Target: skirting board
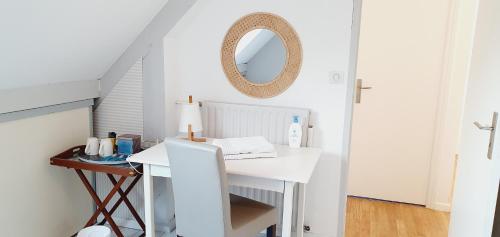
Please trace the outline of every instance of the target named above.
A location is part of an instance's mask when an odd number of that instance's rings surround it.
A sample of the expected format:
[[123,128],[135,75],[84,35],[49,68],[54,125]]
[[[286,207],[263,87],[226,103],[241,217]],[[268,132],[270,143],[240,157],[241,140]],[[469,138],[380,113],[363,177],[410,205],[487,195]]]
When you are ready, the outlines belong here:
[[[115,222],[119,227],[123,227],[131,229],[141,230],[141,228],[139,224],[135,220],[125,219],[117,217],[112,217]],[[175,220],[173,219],[167,224],[161,224],[157,223],[156,226],[156,230],[162,232],[166,233],[170,233],[175,230]],[[101,218],[98,218],[98,222],[101,222],[103,219],[103,217],[99,217]]]
[[429,208],[438,211],[446,212],[450,212],[451,210],[451,204],[449,203],[436,202],[427,208]]
[[[141,230],[141,229],[137,221],[133,220],[129,220],[121,218],[113,217],[113,219],[118,226],[128,228],[130,229]],[[175,229],[175,219],[173,219],[167,224],[156,224],[156,231],[158,231],[166,233],[172,233]],[[281,228],[277,227],[277,233],[282,233]],[[266,230],[264,230],[260,233],[264,235],[266,234]],[[100,222],[104,219],[102,217],[98,219],[98,222]],[[292,232],[292,236],[296,236],[296,232]]]
[[311,233],[304,233],[304,237],[335,237],[332,235],[333,236],[329,236],[331,235],[327,236],[319,234]]
[[[129,228],[130,229],[141,230],[141,229],[138,223],[134,220],[125,220],[127,219],[113,217],[113,219],[118,226],[121,227]],[[165,224],[161,225],[162,224],[156,224],[156,231],[158,231],[166,233],[172,233],[175,229],[175,219],[172,219],[169,224]],[[278,227],[276,230],[277,233],[282,233],[281,228]],[[261,233],[264,237],[266,233],[266,230],[264,230]],[[292,236],[296,236],[296,232],[292,231]],[[98,222],[102,221],[103,219],[102,217],[98,219]],[[309,236],[306,233],[305,236]]]

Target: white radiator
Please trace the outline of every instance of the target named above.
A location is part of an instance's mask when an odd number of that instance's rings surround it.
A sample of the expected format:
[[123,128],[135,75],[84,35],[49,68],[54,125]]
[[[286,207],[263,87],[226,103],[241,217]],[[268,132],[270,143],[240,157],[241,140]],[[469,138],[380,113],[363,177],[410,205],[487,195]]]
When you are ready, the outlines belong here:
[[[205,101],[202,105],[203,135],[212,138],[222,138],[252,136],[263,136],[269,140],[272,144],[288,144],[288,131],[292,121],[292,116],[296,115],[301,116],[303,133],[302,142],[302,146],[306,146],[308,140],[309,110],[293,108],[236,104]],[[280,217],[283,211],[283,194],[275,192],[243,187],[230,186],[229,191],[234,194],[250,198],[279,208]],[[277,226],[281,230],[281,217]],[[294,213],[294,219],[296,218]]]

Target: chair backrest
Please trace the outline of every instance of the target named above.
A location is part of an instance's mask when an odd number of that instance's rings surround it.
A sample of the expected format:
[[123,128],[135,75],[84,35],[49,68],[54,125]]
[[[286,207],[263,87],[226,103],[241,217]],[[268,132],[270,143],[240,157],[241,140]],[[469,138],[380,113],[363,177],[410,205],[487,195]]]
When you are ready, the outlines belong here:
[[227,190],[227,181],[223,156],[220,148],[211,145],[193,142],[177,139],[167,139],[166,145],[171,172],[175,205],[176,221],[177,234],[186,237],[207,237],[205,236],[221,237],[226,236],[231,226],[230,215],[230,207],[229,194]]

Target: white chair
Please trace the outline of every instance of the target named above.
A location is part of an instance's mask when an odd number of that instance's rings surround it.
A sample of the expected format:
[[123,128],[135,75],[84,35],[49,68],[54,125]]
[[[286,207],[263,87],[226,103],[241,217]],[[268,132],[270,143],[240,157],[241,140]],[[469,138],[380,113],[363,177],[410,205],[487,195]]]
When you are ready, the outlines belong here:
[[276,237],[276,227],[278,216],[276,208],[246,198],[230,195],[227,189],[227,184],[224,159],[221,150],[213,145],[191,142],[184,140],[172,139],[166,141],[166,145],[170,164],[175,204],[176,226],[177,235],[187,237],[255,237],[263,230],[267,228],[267,237]]

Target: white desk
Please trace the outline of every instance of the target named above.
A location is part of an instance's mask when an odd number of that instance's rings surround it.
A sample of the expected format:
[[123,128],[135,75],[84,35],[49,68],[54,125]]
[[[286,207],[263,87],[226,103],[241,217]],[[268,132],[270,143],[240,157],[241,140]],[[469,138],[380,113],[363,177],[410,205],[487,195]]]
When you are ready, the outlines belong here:
[[[305,186],[309,181],[321,154],[321,150],[316,148],[302,148],[292,149],[287,146],[275,145],[278,153],[278,158],[251,159],[241,160],[231,160],[225,161],[226,169],[228,176],[228,183],[231,185],[254,188],[284,193],[283,208],[282,237],[291,237],[293,200],[294,187],[298,187],[298,192],[299,202],[297,213],[298,216],[296,225],[298,229],[297,233],[297,237],[303,237],[305,194]],[[146,237],[155,237],[154,211],[153,177],[171,177],[168,158],[165,145],[162,143],[130,157],[129,162],[143,163],[144,177],[145,220],[146,228]]]

